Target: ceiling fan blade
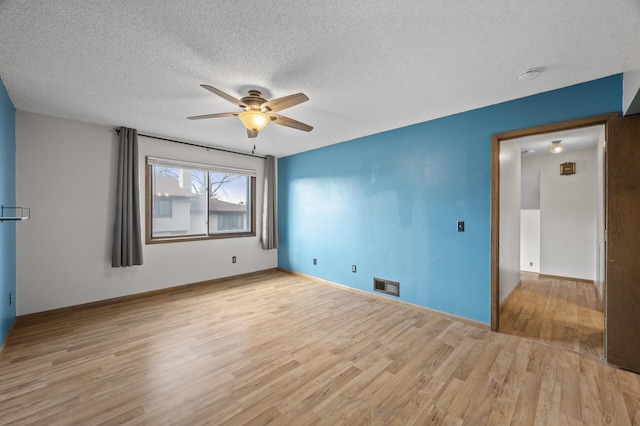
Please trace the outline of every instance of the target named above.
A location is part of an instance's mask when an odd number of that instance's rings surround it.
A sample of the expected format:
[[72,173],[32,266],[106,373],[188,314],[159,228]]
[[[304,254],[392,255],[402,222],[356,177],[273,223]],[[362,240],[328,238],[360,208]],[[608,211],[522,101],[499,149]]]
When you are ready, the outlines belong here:
[[257,137],[258,133],[259,132],[249,129],[247,129],[247,134],[248,138],[253,138]]
[[262,104],[261,107],[265,112],[274,112],[282,110],[299,104],[308,101],[309,99],[305,94],[301,93],[297,93],[268,101]]
[[270,118],[273,123],[292,128],[304,131],[309,132],[314,128],[306,124],[284,116],[276,114],[269,114]]
[[232,112],[229,112],[225,113],[220,113],[210,114],[195,116],[188,117],[186,118],[190,120],[203,119],[213,118],[224,117],[237,116],[240,114],[238,113]]
[[203,84],[201,84],[201,88],[202,87],[234,104],[242,108],[247,108],[247,105],[245,104],[240,100],[216,88],[209,85]]

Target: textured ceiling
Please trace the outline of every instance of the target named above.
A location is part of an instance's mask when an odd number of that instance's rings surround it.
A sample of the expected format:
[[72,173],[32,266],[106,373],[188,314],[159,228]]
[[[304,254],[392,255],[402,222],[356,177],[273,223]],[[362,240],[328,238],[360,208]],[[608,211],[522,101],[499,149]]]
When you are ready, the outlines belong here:
[[[282,156],[622,72],[639,24],[640,4],[637,0],[489,1],[442,0],[438,1],[411,0],[399,3],[384,0],[270,1],[94,1],[80,0],[34,1],[0,1],[0,75],[17,109],[110,126],[129,126],[146,133],[249,152],[255,140],[258,153]],[[248,89],[257,88],[269,99],[303,91],[311,100],[281,113],[315,127],[311,134],[271,124],[255,139],[249,140],[239,120],[233,117],[194,121],[184,119],[188,116],[238,110],[231,104],[198,86],[204,82],[240,98]],[[530,67],[541,67],[545,70],[536,80],[518,81],[518,74]]]

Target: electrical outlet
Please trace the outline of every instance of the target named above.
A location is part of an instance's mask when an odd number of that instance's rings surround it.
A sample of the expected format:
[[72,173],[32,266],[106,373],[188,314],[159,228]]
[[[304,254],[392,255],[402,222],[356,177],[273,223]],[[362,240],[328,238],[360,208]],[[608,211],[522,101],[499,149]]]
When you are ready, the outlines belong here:
[[533,266],[533,262],[530,262],[530,266]]
[[352,265],[352,272],[355,273],[356,273],[356,265]]
[[13,303],[13,296],[11,292],[9,294],[9,305],[12,305]]
[[317,265],[317,260],[315,257],[313,260],[313,265]]
[[460,232],[464,232],[464,221],[458,221],[457,224],[457,231]]
[[232,263],[236,263],[237,259],[236,256],[233,256],[232,259]]

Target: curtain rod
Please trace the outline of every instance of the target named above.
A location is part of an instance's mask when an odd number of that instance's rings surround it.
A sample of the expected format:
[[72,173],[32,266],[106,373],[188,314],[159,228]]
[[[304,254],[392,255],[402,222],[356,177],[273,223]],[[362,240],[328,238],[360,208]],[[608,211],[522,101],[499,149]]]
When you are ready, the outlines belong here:
[[[192,146],[197,147],[204,148],[208,150],[214,150],[241,155],[257,158],[265,159],[265,157],[253,154],[246,153],[230,150],[214,147],[188,142],[182,141],[161,137],[146,134],[137,132],[138,136],[141,136],[160,140]],[[116,133],[119,134],[121,129],[115,128]]]

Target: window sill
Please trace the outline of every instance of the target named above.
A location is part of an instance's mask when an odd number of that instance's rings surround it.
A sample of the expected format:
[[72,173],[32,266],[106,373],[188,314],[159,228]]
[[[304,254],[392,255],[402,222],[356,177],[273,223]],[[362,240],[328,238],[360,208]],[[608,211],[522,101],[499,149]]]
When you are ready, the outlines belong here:
[[253,232],[237,232],[235,233],[225,233],[206,236],[207,235],[199,235],[168,237],[159,237],[147,239],[145,243],[148,244],[153,244],[174,243],[179,242],[194,241],[213,240],[234,238],[255,237],[257,233]]

